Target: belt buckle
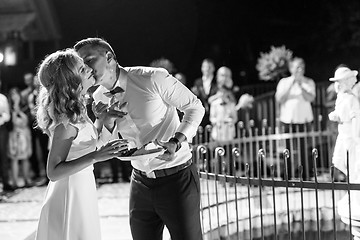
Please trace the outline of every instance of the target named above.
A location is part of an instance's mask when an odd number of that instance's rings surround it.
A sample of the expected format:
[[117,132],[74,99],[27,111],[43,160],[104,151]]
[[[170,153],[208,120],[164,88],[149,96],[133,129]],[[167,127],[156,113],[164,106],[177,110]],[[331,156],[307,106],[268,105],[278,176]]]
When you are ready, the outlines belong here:
[[146,173],[146,175],[148,178],[152,178],[155,179],[156,177],[155,173],[154,172],[154,171],[149,172],[151,173]]

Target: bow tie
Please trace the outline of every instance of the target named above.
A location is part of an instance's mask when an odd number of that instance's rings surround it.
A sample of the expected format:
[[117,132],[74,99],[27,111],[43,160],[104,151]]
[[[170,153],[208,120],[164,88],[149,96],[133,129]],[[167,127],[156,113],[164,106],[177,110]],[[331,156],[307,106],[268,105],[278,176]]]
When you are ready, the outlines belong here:
[[116,87],[112,90],[108,91],[110,92],[105,92],[103,93],[105,96],[110,98],[115,95],[115,94],[124,92],[124,90],[120,87],[118,86]]

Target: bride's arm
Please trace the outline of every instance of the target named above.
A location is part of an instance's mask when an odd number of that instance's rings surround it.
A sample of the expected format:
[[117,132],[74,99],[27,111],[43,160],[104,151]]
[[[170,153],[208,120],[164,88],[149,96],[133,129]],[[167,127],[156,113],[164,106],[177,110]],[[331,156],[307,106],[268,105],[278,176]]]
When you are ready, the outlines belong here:
[[119,152],[128,148],[126,141],[118,139],[109,142],[103,146],[98,149],[71,161],[64,161],[66,160],[71,147],[73,141],[76,137],[78,133],[78,129],[72,125],[67,125],[66,128],[63,124],[59,124],[55,129],[52,139],[52,142],[48,157],[47,164],[47,175],[50,180],[55,181],[71,175],[78,172],[94,163],[106,160],[120,155]]

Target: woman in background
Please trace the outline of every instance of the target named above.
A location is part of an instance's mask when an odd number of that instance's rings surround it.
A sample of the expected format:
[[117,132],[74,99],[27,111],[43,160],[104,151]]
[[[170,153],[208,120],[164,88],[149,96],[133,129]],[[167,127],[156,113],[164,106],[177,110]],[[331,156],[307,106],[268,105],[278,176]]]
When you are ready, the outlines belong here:
[[29,120],[27,114],[22,110],[21,103],[21,99],[20,90],[16,87],[10,89],[9,93],[9,97],[11,117],[11,124],[12,128],[9,133],[8,152],[8,156],[11,160],[11,167],[13,183],[14,188],[19,188],[19,164],[21,161],[22,172],[25,184],[24,186],[27,187],[31,186],[30,170],[29,166],[29,158],[31,157],[32,153],[31,133],[28,124]]

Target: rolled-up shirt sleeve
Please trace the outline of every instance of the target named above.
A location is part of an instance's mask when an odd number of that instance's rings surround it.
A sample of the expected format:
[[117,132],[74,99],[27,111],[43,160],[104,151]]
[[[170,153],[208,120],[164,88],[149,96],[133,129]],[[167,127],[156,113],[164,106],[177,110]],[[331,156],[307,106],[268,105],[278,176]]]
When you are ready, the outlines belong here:
[[196,134],[198,128],[204,115],[205,111],[204,107],[203,107],[201,102],[198,98],[194,103],[193,106],[187,109],[179,109],[179,110],[184,112],[183,120],[182,121],[177,131],[182,133],[186,136],[188,141],[191,141],[192,139]]
[[179,110],[184,113],[182,120],[176,132],[181,132],[186,136],[188,141],[191,141],[195,135],[205,113],[205,110],[200,100],[184,85],[166,71],[159,71],[154,77],[154,81],[164,101],[168,104],[175,107]]

